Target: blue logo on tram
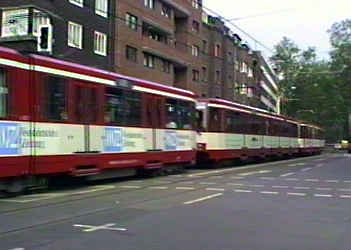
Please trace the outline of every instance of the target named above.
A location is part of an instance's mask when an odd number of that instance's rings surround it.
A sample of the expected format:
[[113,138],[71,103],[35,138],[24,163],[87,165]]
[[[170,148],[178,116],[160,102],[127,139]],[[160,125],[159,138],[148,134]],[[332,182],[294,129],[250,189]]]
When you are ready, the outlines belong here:
[[17,155],[21,154],[21,129],[20,124],[14,123],[0,123],[0,155]]
[[168,150],[176,150],[177,148],[177,135],[176,131],[165,131],[165,149]]
[[118,152],[122,152],[123,150],[123,130],[120,128],[105,128],[105,133],[104,148],[104,152],[113,153]]

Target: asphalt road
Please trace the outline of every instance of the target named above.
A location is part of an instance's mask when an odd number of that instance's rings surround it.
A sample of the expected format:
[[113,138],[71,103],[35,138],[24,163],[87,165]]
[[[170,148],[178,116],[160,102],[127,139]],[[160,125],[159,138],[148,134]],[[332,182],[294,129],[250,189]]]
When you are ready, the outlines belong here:
[[64,250],[108,249],[135,250],[177,250],[181,249],[202,250],[291,250],[300,249],[336,250],[351,249],[351,156],[339,153],[269,163],[222,169],[190,170],[185,174],[145,179],[125,179],[68,188],[11,198],[0,198],[0,249],[8,250],[12,249],[38,250],[50,249]]

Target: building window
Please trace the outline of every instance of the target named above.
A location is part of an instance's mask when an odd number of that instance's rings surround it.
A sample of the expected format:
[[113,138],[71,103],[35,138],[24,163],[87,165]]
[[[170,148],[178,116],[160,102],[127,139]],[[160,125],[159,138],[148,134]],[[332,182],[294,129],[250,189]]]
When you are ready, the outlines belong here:
[[78,23],[69,22],[68,25],[68,46],[77,48],[82,49],[82,36],[83,30],[82,25],[76,24]]
[[248,77],[253,77],[253,69],[250,67],[248,67]]
[[144,66],[150,68],[154,68],[154,65],[155,57],[149,54],[144,54]]
[[95,13],[104,17],[107,17],[108,15],[108,0],[96,0],[95,3]]
[[161,59],[162,67],[162,71],[166,73],[170,73],[171,69],[171,63],[167,60]]
[[137,22],[138,18],[135,16],[131,14],[127,13],[126,14],[126,25],[130,28],[134,30],[137,30]]
[[199,32],[199,28],[200,26],[199,22],[198,22],[194,20],[193,19],[192,26],[192,30],[196,32]]
[[199,71],[194,69],[193,71],[192,69],[192,80],[195,81],[199,81]]
[[192,55],[198,57],[199,55],[199,47],[195,45],[192,45]]
[[170,18],[171,16],[171,8],[168,6],[164,4],[163,3],[161,11],[161,15],[166,16],[164,17]]
[[84,1],[82,0],[69,0],[69,2],[80,7],[83,7]]
[[127,45],[126,48],[126,58],[131,61],[136,62],[137,62],[137,49],[133,47]]
[[220,72],[218,69],[215,74],[215,83],[220,83]]
[[2,69],[0,69],[0,118],[3,118],[8,116],[8,89],[6,76],[6,72]]
[[218,57],[220,56],[220,52],[221,48],[219,44],[218,43],[215,47],[215,56]]
[[202,80],[203,82],[207,82],[207,68],[206,67],[202,67]]
[[204,53],[207,53],[207,48],[208,44],[207,46],[207,42],[208,41],[204,40],[202,42],[202,49]]
[[164,33],[159,31],[153,26],[146,23],[143,23],[143,35],[148,37],[153,40],[164,43],[164,44],[168,44],[168,36]]
[[154,0],[144,0],[144,3],[145,7],[152,9],[154,8]]
[[2,11],[2,16],[1,35],[2,37],[21,36],[28,35],[29,21],[29,10],[27,7],[27,9],[5,10]]
[[107,50],[106,51],[107,45],[107,38],[106,34],[95,31],[94,34],[94,52],[97,54],[101,55],[106,56]]
[[34,9],[33,12],[33,29],[32,31],[33,35],[38,36],[39,36],[39,26],[46,25],[50,25],[50,19],[47,15],[42,12],[38,10]]
[[191,0],[192,2],[192,7],[196,9],[200,9],[199,8],[201,5],[201,0]]

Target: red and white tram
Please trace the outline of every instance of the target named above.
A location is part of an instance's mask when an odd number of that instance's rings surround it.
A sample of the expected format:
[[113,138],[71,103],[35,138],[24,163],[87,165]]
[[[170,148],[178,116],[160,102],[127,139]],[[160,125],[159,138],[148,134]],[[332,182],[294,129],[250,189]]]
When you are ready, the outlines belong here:
[[318,127],[312,125],[304,124],[298,121],[281,116],[276,115],[263,110],[219,99],[199,99],[197,105],[199,119],[199,123],[201,128],[197,136],[198,150],[197,159],[199,163],[209,162],[214,163],[229,160],[239,159],[244,160],[250,158],[259,158],[264,159],[274,157],[288,156],[320,153],[324,143],[322,136],[322,130]]
[[47,178],[60,175],[85,176],[94,179],[133,174],[139,170],[163,169],[167,167],[182,166],[196,163],[196,132],[192,128],[196,99],[192,92],[75,64],[37,55],[23,55],[13,50],[0,47],[0,190],[15,192],[47,180]]

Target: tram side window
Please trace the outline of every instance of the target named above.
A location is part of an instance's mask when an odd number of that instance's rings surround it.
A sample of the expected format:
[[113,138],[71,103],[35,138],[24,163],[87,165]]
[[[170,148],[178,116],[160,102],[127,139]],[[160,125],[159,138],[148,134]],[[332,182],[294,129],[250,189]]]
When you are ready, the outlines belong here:
[[208,124],[209,128],[209,132],[217,132],[221,131],[221,114],[220,109],[216,108],[209,108],[209,120]]
[[261,117],[252,115],[251,117],[250,115],[250,130],[251,128],[250,134],[259,135],[263,135],[267,132],[266,131],[265,125],[266,127],[265,119]]
[[2,69],[0,69],[0,118],[3,118],[8,116],[8,88],[6,78],[6,72]]
[[66,96],[67,88],[66,90],[67,83],[67,79],[56,77],[49,77],[46,82],[46,118],[50,120],[54,120],[59,121],[67,120],[67,107]]
[[180,125],[179,122],[177,108],[177,100],[173,99],[166,99],[166,128],[179,128]]
[[193,103],[186,102],[182,101],[178,101],[178,113],[180,116],[179,128],[184,129],[192,129],[194,124],[194,116],[195,108]]
[[105,120],[110,123],[118,125],[127,126],[140,126],[142,121],[141,110],[141,94],[137,92],[129,90],[120,89],[114,88],[106,88],[106,103]]

